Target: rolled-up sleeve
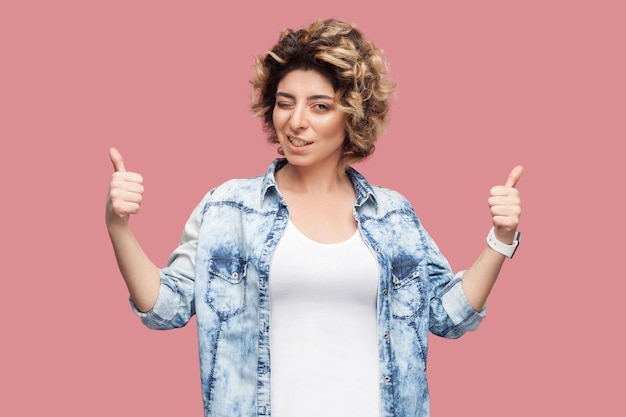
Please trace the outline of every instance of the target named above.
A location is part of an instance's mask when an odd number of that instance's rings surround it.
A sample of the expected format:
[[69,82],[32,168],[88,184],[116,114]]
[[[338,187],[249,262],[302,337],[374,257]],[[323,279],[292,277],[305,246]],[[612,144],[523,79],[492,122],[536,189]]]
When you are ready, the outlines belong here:
[[486,311],[486,304],[479,312],[473,309],[462,288],[462,280],[465,270],[458,272],[454,274],[447,259],[442,254],[431,236],[424,232],[426,250],[428,262],[428,273],[432,290],[430,302],[431,307],[429,328],[432,333],[445,338],[458,338],[468,331],[472,331],[476,329],[485,317]]
[[179,244],[170,256],[166,267],[160,269],[160,290],[155,304],[149,312],[140,312],[131,298],[130,300],[131,308],[147,327],[160,330],[183,327],[195,313],[194,296],[195,261],[198,238],[204,204],[200,202],[196,207],[185,224]]
[[464,331],[468,331],[475,330],[485,316],[487,307],[485,303],[480,312],[473,309],[462,288],[462,276],[466,271],[461,271],[455,275],[454,279],[445,288],[441,298],[441,302],[443,307],[454,326],[462,326]]

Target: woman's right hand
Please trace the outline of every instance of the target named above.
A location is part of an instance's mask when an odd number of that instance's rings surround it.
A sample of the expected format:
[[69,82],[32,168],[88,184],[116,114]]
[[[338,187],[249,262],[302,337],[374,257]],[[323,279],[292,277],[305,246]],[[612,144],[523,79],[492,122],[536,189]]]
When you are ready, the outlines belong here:
[[109,148],[109,154],[114,170],[111,179],[106,207],[106,222],[108,227],[119,225],[127,225],[130,214],[138,214],[142,201],[144,189],[142,176],[140,174],[126,171],[122,156],[116,148]]
[[109,153],[114,170],[111,179],[106,207],[106,223],[120,271],[137,308],[143,312],[149,311],[155,304],[160,290],[160,274],[158,269],[144,252],[128,226],[129,215],[138,213],[141,205],[144,189],[142,176],[137,173],[126,171],[121,154],[114,148],[110,148]]

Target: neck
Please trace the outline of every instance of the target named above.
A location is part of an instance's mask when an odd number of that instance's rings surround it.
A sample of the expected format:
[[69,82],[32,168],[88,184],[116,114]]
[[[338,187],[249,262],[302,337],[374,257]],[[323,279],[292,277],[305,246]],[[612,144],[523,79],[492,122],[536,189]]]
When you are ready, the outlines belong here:
[[328,194],[342,189],[347,185],[352,186],[348,177],[345,173],[338,170],[337,165],[333,165],[325,168],[308,166],[297,166],[288,163],[282,169],[277,172],[276,180],[280,187],[284,189],[288,189],[293,192],[317,194]]

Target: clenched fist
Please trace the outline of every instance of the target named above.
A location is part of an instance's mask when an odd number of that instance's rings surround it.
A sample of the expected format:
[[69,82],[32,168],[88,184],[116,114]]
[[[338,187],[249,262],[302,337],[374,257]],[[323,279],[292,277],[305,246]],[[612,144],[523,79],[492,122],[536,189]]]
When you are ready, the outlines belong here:
[[495,234],[498,240],[507,244],[511,244],[515,237],[515,233],[518,226],[521,213],[521,201],[519,192],[515,187],[521,175],[523,170],[522,166],[516,166],[510,173],[505,185],[499,185],[491,188],[488,200]]
[[141,205],[144,189],[142,176],[140,174],[126,171],[122,157],[116,148],[110,148],[109,152],[111,161],[114,169],[111,179],[106,207],[106,219],[107,225],[112,225],[119,222],[128,223],[129,215],[138,213]]

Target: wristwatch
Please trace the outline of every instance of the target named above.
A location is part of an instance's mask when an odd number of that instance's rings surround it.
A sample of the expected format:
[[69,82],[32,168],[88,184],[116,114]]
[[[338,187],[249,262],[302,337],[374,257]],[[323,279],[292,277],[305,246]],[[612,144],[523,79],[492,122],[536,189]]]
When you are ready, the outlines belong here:
[[492,227],[489,232],[486,239],[487,243],[492,249],[501,254],[509,258],[512,258],[516,250],[519,245],[521,238],[521,233],[517,232],[513,243],[509,245],[502,242],[497,239],[494,231],[494,227]]

